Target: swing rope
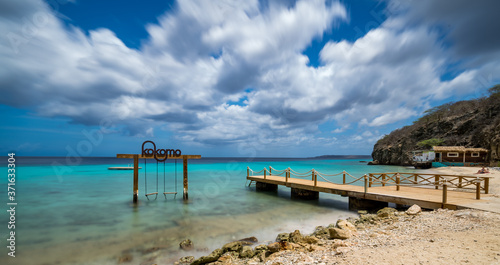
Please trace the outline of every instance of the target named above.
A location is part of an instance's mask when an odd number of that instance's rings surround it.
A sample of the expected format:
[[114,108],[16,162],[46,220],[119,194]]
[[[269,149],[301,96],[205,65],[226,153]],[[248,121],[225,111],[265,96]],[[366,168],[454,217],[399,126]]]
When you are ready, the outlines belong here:
[[177,195],[177,160],[175,160],[175,192]]
[[166,181],[165,164],[164,167],[164,192],[163,192],[165,199],[167,199],[166,195],[169,194],[174,194],[174,200],[177,194],[177,159],[175,159],[175,192],[166,192]]
[[147,189],[147,176],[146,171],[147,173],[146,163],[146,159],[144,159],[144,170],[145,168],[144,172],[145,186],[145,194],[148,194]]
[[156,176],[156,192],[148,193],[147,190],[147,170],[146,165],[147,163],[145,158],[144,162],[145,161],[145,178],[144,176],[145,182],[145,190],[146,194],[145,195],[148,200],[149,200],[149,197],[147,196],[154,195],[155,195],[155,200],[157,199],[158,191],[158,160],[157,163],[156,171],[157,169]]

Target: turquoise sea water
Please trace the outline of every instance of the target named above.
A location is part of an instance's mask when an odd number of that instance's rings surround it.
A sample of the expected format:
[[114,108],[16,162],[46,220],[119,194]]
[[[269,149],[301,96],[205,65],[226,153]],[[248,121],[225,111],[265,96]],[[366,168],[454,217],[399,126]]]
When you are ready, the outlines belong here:
[[[151,263],[170,264],[185,255],[201,256],[229,241],[251,236],[255,236],[262,242],[274,239],[277,233],[292,231],[296,229],[310,233],[316,225],[325,225],[353,215],[347,208],[347,198],[329,194],[320,194],[319,201],[303,201],[290,199],[290,188],[280,187],[277,193],[256,192],[254,187],[245,187],[247,166],[256,171],[271,166],[277,169],[291,168],[296,171],[305,172],[313,169],[330,175],[345,170],[352,175],[358,177],[366,173],[387,172],[414,172],[410,168],[390,166],[368,166],[357,159],[341,160],[209,158],[198,160],[189,160],[189,202],[182,201],[182,163],[180,159],[177,166],[177,196],[167,195],[166,201],[162,194],[165,174],[165,191],[175,191],[175,164],[171,161],[158,164],[150,160],[146,167],[149,193],[156,191],[156,177],[158,171],[158,199],[148,201],[145,196],[145,161],[140,161],[139,192],[139,205],[132,205],[132,171],[107,170],[111,166],[123,166],[131,164],[131,160],[107,158],[85,158],[80,161],[67,161],[63,158],[16,158],[16,258],[8,257],[7,242],[0,256],[0,264],[117,264],[119,257],[126,254],[134,259],[131,264]],[[0,216],[0,234],[5,243],[8,231],[7,167],[5,162],[0,170],[6,174],[0,181],[4,208]],[[195,250],[188,252],[179,251],[178,243],[187,237],[194,242]],[[340,176],[329,180],[342,181]]]

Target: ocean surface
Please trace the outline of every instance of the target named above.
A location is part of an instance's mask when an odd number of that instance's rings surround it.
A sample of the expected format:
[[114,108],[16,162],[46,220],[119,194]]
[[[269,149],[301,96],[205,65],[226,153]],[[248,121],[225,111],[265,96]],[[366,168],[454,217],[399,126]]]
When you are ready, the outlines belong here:
[[[414,172],[412,168],[392,166],[367,166],[365,162],[371,158],[343,159],[247,158],[204,158],[197,160],[189,160],[189,201],[182,201],[182,159],[176,164],[172,161],[157,164],[155,160],[140,161],[139,184],[139,204],[134,206],[132,202],[132,171],[108,170],[108,167],[132,165],[132,160],[111,158],[16,157],[16,258],[7,256],[9,212],[7,189],[7,157],[0,170],[5,173],[0,182],[3,209],[0,215],[0,234],[4,244],[0,259],[0,264],[117,264],[120,258],[132,258],[132,264],[171,264],[183,256],[192,255],[196,257],[206,254],[228,242],[246,237],[255,236],[262,242],[274,240],[278,233],[299,229],[304,233],[311,233],[317,225],[327,225],[339,219],[357,215],[348,210],[347,198],[335,195],[321,193],[318,201],[291,200],[289,188],[279,187],[278,192],[255,192],[255,186],[245,186],[247,166],[256,171],[271,166],[279,171],[288,167],[298,172],[306,172],[313,169],[325,174],[339,173],[344,170],[357,178],[367,173],[388,172]],[[196,248],[188,252],[179,250],[179,241],[190,238]],[[147,192],[159,192],[158,198],[146,199],[145,175],[147,182]],[[177,197],[168,194],[166,200],[162,193],[177,191]],[[327,178],[332,181],[342,181],[342,176]]]

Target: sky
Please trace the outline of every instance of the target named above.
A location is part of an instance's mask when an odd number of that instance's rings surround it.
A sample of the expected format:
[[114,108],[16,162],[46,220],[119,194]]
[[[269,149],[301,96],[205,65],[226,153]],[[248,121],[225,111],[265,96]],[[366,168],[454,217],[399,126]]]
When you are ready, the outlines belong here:
[[497,17],[500,1],[492,0],[408,0],[374,0],[346,1],[315,0],[299,1],[286,0],[138,1],[52,0],[2,0],[0,4],[0,111],[0,153],[14,152],[19,156],[114,156],[118,153],[140,153],[143,140],[154,140],[158,148],[181,149],[182,153],[216,157],[309,157],[323,155],[369,155],[378,139],[396,129],[411,124],[428,109],[445,103],[487,96],[487,89],[500,82],[500,24]]

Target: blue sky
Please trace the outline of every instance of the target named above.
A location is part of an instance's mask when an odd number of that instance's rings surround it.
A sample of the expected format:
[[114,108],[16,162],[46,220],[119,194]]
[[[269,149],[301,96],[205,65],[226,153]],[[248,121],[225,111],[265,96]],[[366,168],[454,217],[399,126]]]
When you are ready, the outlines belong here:
[[308,1],[158,1],[9,0],[0,2],[0,87],[2,94],[0,105],[3,121],[0,125],[0,152],[16,151],[17,155],[84,156],[113,156],[117,153],[138,153],[143,140],[154,140],[160,147],[179,148],[186,154],[210,156],[307,157],[321,155],[371,154],[374,143],[383,135],[413,122],[427,109],[448,102],[485,96],[488,88],[498,83],[500,78],[500,25],[497,21],[498,1],[429,1],[368,0],[348,1],[312,0]]

